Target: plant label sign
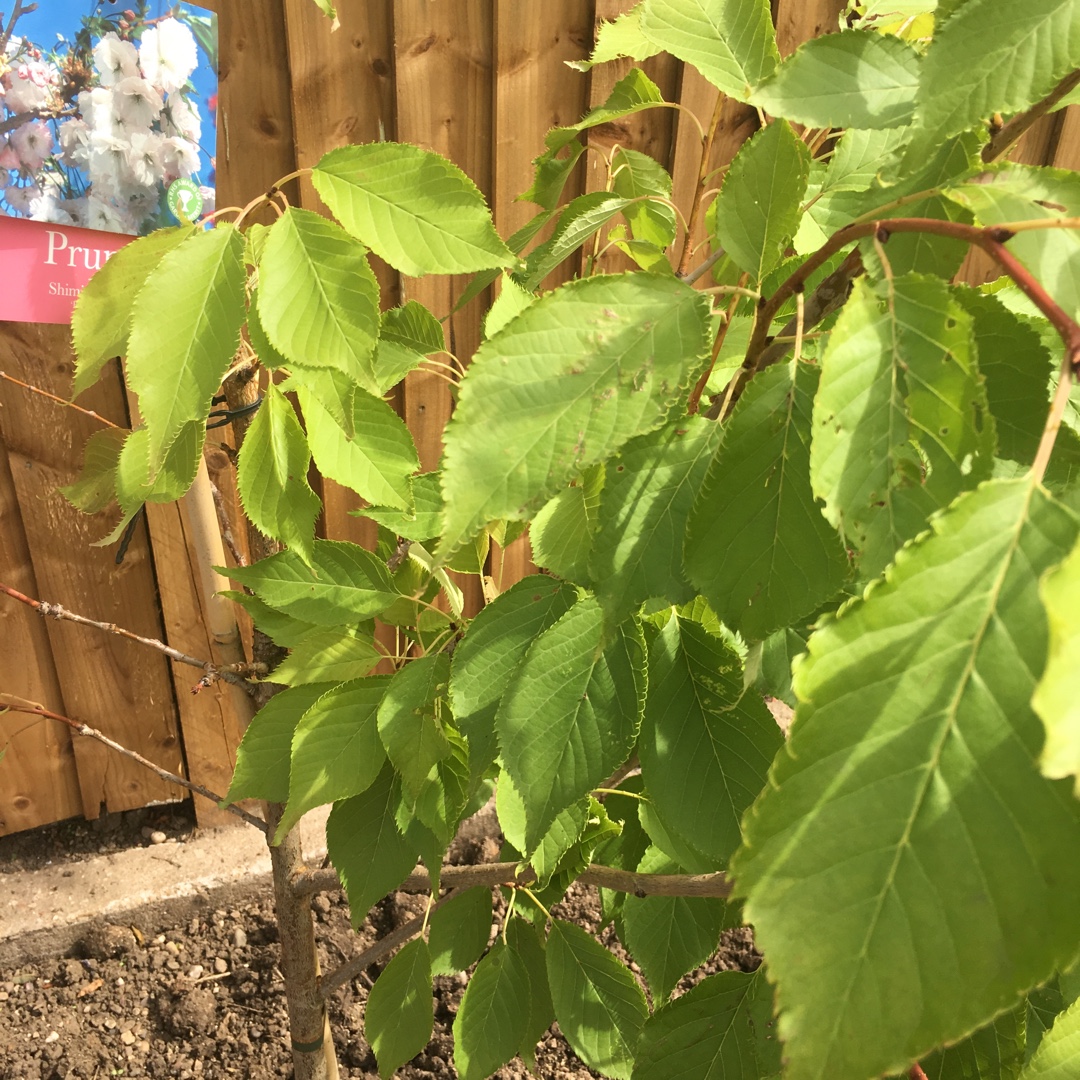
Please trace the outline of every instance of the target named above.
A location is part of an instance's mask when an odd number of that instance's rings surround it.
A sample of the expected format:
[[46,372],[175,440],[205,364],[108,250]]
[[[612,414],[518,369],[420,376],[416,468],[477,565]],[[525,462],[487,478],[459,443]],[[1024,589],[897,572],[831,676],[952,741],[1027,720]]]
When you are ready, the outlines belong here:
[[89,16],[83,0],[53,0],[49,4],[23,6],[0,30],[0,241],[6,286],[0,299],[0,320],[68,322],[77,295],[89,277],[126,239],[214,211],[217,89],[217,16],[201,8],[145,0],[122,11],[118,3]]

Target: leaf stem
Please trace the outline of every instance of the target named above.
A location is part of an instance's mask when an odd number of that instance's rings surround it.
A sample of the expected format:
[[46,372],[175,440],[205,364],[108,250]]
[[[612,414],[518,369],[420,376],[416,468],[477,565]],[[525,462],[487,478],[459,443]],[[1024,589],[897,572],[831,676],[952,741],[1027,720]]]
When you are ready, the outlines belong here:
[[1045,426],[1032,467],[1032,473],[1037,482],[1042,482],[1070,396],[1077,357],[1067,352],[1062,364],[1060,376]]
[[677,272],[681,277],[687,274],[692,256],[694,241],[693,237],[700,220],[712,149],[721,118],[726,95],[719,92],[708,131],[704,139],[698,180]]

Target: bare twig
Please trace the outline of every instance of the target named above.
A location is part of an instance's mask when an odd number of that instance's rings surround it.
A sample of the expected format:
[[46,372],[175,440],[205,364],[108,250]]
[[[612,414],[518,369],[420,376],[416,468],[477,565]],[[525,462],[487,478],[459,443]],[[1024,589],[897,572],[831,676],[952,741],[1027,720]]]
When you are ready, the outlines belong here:
[[233,558],[236,565],[242,567],[247,565],[245,557],[237,545],[231,529],[228,511],[224,498],[219,488],[211,481],[210,485],[218,521],[221,537]]
[[722,247],[717,247],[704,261],[692,270],[684,274],[680,275],[682,280],[688,284],[693,284],[698,280],[723,258],[726,253]]
[[[680,874],[641,874],[593,864],[576,879],[582,884],[593,885],[638,896],[670,896],[725,897],[730,895],[732,885],[730,879],[722,872],[698,875]],[[513,862],[460,866],[445,865],[440,872],[440,884],[449,888],[491,887],[503,885],[528,885],[536,881],[534,870],[526,864]],[[340,889],[340,885],[336,870],[310,870],[294,875],[291,885],[295,894],[301,896]],[[431,879],[425,870],[417,869],[394,891],[422,893],[431,892]]]
[[414,919],[381,938],[371,946],[336,969],[320,979],[320,991],[323,998],[327,998],[353,978],[362,974],[369,967],[395,948],[403,944],[421,932],[431,913],[439,909],[456,895],[456,890],[450,890],[444,897],[429,906],[425,914]]
[[60,605],[36,600],[1,582],[0,592],[37,610],[41,615],[92,627],[131,640],[160,652],[174,661],[201,669],[212,678],[220,678],[246,689],[252,689],[246,679],[267,673],[266,665],[257,664],[237,664],[218,667],[209,661],[187,655],[157,639],[147,638],[114,624],[94,620],[70,611]]
[[1032,473],[1037,481],[1042,482],[1069,400],[1077,356],[1066,354],[1062,364],[1059,381],[1032,467]]
[[[42,717],[64,723],[78,734],[94,739],[152,771],[162,779],[182,787],[218,804],[223,800],[222,796],[165,769],[87,725],[33,703],[21,701],[5,694],[0,694],[0,712],[8,710]],[[267,824],[237,805],[230,805],[225,808],[265,834],[268,830]]]
[[[687,406],[687,415],[694,415],[698,410],[700,400],[709,380],[721,351],[733,318],[741,297],[737,292],[731,296],[725,316],[715,339],[709,363],[691,392]],[[741,286],[748,278],[748,274],[744,273],[739,280]]]
[[713,145],[722,114],[723,105],[726,97],[721,91],[718,96],[711,122],[704,140],[698,181],[688,223],[686,227],[686,234],[677,272],[681,277],[688,274],[694,246],[694,233],[700,220],[709,171],[709,163]]
[[1054,108],[1062,99],[1080,84],[1080,69],[1077,69],[1064,78],[1049,95],[1024,112],[1015,116],[997,132],[983,149],[981,154],[983,162],[990,163],[1004,156],[1032,125]]
[[0,370],[0,378],[24,389],[44,397],[62,406],[73,409],[109,427],[120,430],[125,430],[119,425],[114,423],[92,410],[86,409],[41,388],[25,382]]
[[24,14],[29,14],[37,9],[37,2],[25,5],[19,0],[15,0],[11,14],[0,38],[0,55],[2,55],[11,38],[14,27],[18,19]]

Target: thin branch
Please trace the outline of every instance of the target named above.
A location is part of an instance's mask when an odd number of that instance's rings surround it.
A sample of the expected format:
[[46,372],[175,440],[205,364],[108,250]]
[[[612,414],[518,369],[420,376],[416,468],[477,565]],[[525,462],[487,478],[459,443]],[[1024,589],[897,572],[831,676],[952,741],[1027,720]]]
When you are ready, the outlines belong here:
[[1032,467],[1032,474],[1038,482],[1042,481],[1069,401],[1075,367],[1078,359],[1075,354],[1071,355],[1067,353],[1063,361],[1059,380],[1038,449]]
[[[698,411],[700,400],[710,378],[724,343],[741,295],[737,292],[731,296],[726,314],[715,339],[709,363],[692,390],[688,400],[687,411],[688,415],[694,415]],[[744,273],[739,280],[744,283],[749,276]]]
[[679,276],[684,282],[691,285],[699,279],[713,267],[718,262],[723,258],[726,253],[722,247],[718,247],[699,265],[692,270]]
[[60,605],[36,600],[1,582],[0,592],[34,609],[43,616],[88,626],[119,636],[156,650],[174,661],[201,669],[212,678],[218,677],[246,689],[251,689],[246,677],[266,674],[266,666],[258,664],[244,664],[221,666],[187,655],[157,639],[143,637],[115,624],[93,620],[70,611]]
[[997,132],[983,149],[981,156],[984,163],[991,163],[1004,156],[1032,125],[1054,108],[1062,99],[1080,84],[1080,69],[1077,69],[1063,79],[1049,95],[1024,112],[1015,116]]
[[[224,797],[157,765],[136,752],[111,739],[98,730],[60,714],[50,711],[39,705],[12,700],[9,695],[0,694],[0,712],[11,711],[34,715],[64,723],[78,734],[91,738],[152,771],[162,779],[187,789],[217,804],[221,803]],[[268,830],[267,824],[237,805],[229,805],[224,808],[267,835]]]
[[[643,874],[592,864],[577,879],[580,883],[632,894],[639,897],[656,896],[728,897],[732,888],[731,880],[722,872],[698,875],[682,874]],[[513,862],[460,866],[447,865],[441,869],[440,883],[447,888],[493,887],[504,885],[528,885],[536,881],[535,873],[528,864]],[[295,895],[302,896],[340,889],[340,884],[336,870],[329,869],[307,870],[294,876],[291,883]],[[431,893],[431,879],[424,869],[416,869],[395,891],[411,893]]]
[[212,481],[210,485],[221,536],[236,565],[240,567],[246,566],[247,562],[243,552],[239,549],[232,532],[228,510],[223,496],[219,488]]
[[693,250],[693,235],[700,219],[705,189],[707,181],[709,162],[716,133],[719,125],[726,96],[721,92],[718,96],[711,122],[704,141],[697,185],[684,241],[683,249],[677,271],[680,276],[687,274]]
[[73,409],[109,427],[120,430],[125,430],[119,425],[114,423],[92,410],[85,409],[71,401],[64,399],[41,388],[25,382],[0,370],[0,378],[24,389],[44,397],[62,406]]
[[369,967],[395,948],[403,944],[421,932],[431,913],[439,909],[456,895],[456,890],[451,890],[442,899],[428,906],[425,915],[414,919],[381,938],[368,948],[319,980],[320,995],[325,999],[352,979],[360,975]]

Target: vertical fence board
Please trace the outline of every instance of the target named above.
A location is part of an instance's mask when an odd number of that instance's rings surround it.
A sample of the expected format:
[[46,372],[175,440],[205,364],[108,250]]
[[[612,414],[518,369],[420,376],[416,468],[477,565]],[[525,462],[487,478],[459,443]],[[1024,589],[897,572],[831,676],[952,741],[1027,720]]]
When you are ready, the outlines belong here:
[[777,43],[781,56],[786,57],[802,43],[812,38],[837,31],[839,27],[839,18],[847,6],[846,0],[773,0],[774,22],[776,27]]
[[[82,809],[71,734],[63,724],[10,711],[0,715],[0,753],[6,752],[0,763],[0,836],[75,816]],[[64,703],[45,624],[30,608],[0,597],[0,691],[41,704],[48,710],[64,714]],[[38,592],[6,452],[0,445],[0,580],[34,598]]]
[[[56,405],[29,393],[13,399],[10,384],[0,390],[0,430],[9,452],[11,472],[41,597],[95,619],[120,624],[144,636],[161,637],[155,584],[144,525],[139,524],[122,566],[114,565],[114,550],[90,546],[108,527],[101,517],[88,518],[71,507],[56,489],[77,475],[86,438],[100,426],[69,409],[59,418]],[[69,713],[174,772],[180,768],[180,751],[172,686],[164,658],[137,644],[94,629],[50,620],[48,630],[64,702]],[[86,738],[74,743],[84,815],[97,818],[102,802],[112,811],[133,808],[158,800],[183,798],[183,793],[139,765]],[[2,323],[0,327],[0,346],[9,373],[61,396],[69,390],[72,368],[67,327]],[[84,395],[86,406],[119,422],[125,418],[123,395],[114,371],[109,370],[99,385]]]

